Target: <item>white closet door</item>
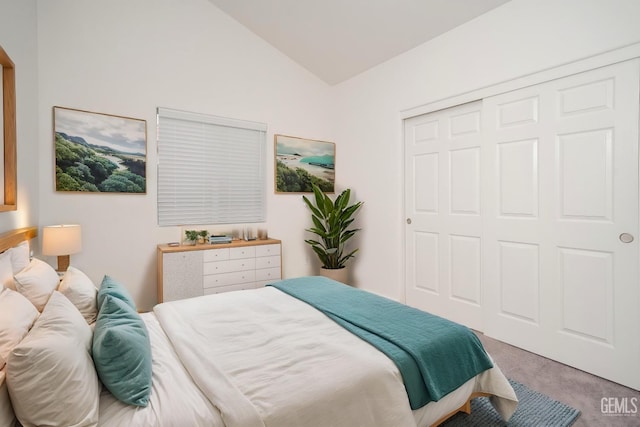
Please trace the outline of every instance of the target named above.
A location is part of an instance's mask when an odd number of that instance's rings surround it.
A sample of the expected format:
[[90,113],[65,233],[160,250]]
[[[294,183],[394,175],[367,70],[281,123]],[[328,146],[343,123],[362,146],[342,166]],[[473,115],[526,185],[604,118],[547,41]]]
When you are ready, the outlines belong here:
[[405,249],[406,303],[467,325],[506,342],[628,386],[640,390],[640,329],[639,123],[640,61],[634,60],[597,69],[406,120],[405,125],[405,207],[407,218]]
[[481,301],[481,239],[482,229],[480,181],[481,171],[481,101],[432,113],[405,121],[405,194],[407,222],[406,231],[406,300],[408,304],[474,328],[480,328],[482,312]]
[[485,296],[487,312],[484,331],[488,335],[628,386],[640,389],[640,309],[640,290],[638,237],[638,116],[639,68],[636,60],[579,74],[532,87],[485,99],[483,128],[485,133],[483,164],[488,172],[484,177],[486,212],[484,227],[486,241]]

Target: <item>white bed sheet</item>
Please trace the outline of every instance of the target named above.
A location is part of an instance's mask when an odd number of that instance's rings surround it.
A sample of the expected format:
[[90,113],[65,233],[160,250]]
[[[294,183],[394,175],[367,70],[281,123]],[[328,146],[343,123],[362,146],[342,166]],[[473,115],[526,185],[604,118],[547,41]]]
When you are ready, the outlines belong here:
[[153,359],[153,377],[152,390],[148,407],[137,407],[128,405],[119,401],[105,389],[101,392],[99,414],[99,426],[109,427],[136,426],[161,427],[207,426],[216,427],[225,427],[219,412],[194,383],[177,356],[172,346],[153,313],[143,313],[142,316],[150,335]]
[[256,290],[233,292],[159,304],[154,310],[163,329],[176,350],[178,356],[197,385],[219,411],[227,427],[277,426],[282,427],[326,426],[347,427],[427,426],[461,406],[473,391],[484,391],[498,395],[497,408],[507,420],[518,405],[515,393],[502,373],[495,367],[472,379],[453,393],[416,411],[411,411],[399,371],[392,361],[373,347],[347,331],[310,306],[273,288],[264,288]]

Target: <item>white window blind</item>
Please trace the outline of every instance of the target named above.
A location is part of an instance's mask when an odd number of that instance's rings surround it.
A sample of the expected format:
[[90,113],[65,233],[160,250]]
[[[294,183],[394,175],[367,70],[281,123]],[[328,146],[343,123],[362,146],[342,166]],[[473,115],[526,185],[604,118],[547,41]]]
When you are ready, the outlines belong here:
[[265,164],[266,124],[251,122],[163,108],[157,108],[158,169],[158,222],[160,226],[179,225],[220,224],[265,222]]

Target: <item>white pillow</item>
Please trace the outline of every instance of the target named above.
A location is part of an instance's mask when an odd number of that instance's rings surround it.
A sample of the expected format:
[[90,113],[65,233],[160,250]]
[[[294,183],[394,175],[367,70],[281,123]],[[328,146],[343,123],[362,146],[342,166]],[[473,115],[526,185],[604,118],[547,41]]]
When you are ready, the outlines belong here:
[[13,409],[11,404],[5,379],[5,370],[0,370],[0,426],[14,426],[15,421],[15,417]]
[[98,311],[97,308],[97,289],[89,277],[79,269],[69,266],[57,290],[63,294],[74,304],[83,316],[88,324],[93,324],[96,320]]
[[28,241],[24,241],[6,251],[11,255],[11,260],[13,272],[14,275],[18,273],[28,266],[30,261],[30,247]]
[[48,264],[38,259],[33,258],[27,267],[14,276],[14,280],[16,285],[16,289],[30,300],[39,311],[42,311],[51,294],[59,284],[59,277],[56,271]]
[[11,350],[25,337],[37,318],[39,314],[31,302],[22,295],[15,291],[6,289],[0,293],[0,358],[6,361]]
[[8,250],[0,254],[0,286],[2,286],[9,289],[16,290],[14,282],[12,266],[11,261],[11,255]]
[[7,384],[14,410],[19,421],[25,426],[94,426],[98,423],[100,386],[90,353],[92,338],[90,327],[68,299],[58,292],[54,292],[40,316],[27,336],[11,353],[7,365]]

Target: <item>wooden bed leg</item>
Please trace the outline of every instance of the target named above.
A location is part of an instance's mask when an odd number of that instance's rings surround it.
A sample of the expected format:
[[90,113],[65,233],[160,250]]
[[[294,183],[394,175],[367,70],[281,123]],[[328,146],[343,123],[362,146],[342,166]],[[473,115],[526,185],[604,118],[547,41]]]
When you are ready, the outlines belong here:
[[488,397],[492,395],[490,393],[478,392],[473,392],[469,397],[465,403],[462,406],[439,419],[433,424],[429,427],[436,427],[459,412],[463,412],[467,414],[471,414],[471,400],[477,397]]
[[469,414],[471,413],[471,399],[469,399],[460,409],[459,411]]

